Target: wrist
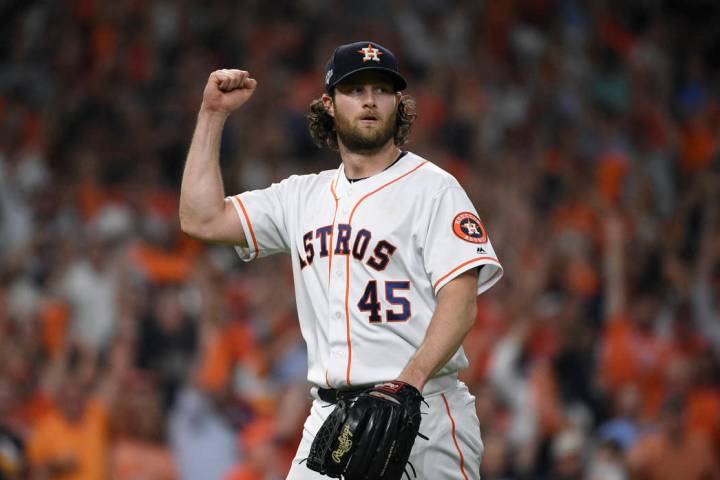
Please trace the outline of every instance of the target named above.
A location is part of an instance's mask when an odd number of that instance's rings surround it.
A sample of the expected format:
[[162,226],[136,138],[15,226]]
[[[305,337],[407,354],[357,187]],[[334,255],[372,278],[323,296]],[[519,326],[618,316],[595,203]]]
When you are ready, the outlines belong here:
[[396,381],[405,383],[410,385],[417,389],[421,393],[427,380],[425,376],[419,373],[415,372],[403,371],[400,375],[396,380]]
[[199,110],[198,116],[215,122],[220,122],[224,123],[228,116],[229,116],[229,112],[225,112],[207,107],[203,101]]

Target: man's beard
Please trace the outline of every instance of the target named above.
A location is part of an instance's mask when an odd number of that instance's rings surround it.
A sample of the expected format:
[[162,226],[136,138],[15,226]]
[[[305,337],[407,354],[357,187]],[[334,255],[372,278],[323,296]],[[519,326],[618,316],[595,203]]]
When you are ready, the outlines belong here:
[[384,121],[380,119],[376,116],[378,124],[378,128],[370,130],[355,126],[344,116],[336,114],[335,119],[335,128],[340,142],[351,152],[364,153],[372,153],[378,151],[384,146],[394,137],[397,130],[396,117],[397,113],[394,113],[390,118]]

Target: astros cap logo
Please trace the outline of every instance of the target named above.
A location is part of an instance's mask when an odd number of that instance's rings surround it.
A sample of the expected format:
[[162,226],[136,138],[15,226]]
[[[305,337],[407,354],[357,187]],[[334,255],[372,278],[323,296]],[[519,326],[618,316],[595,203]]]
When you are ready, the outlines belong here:
[[477,216],[470,212],[462,212],[454,218],[452,226],[454,234],[463,240],[472,243],[483,243],[487,242],[487,235],[481,221]]
[[380,60],[379,56],[383,54],[379,49],[373,47],[372,44],[368,44],[368,46],[360,49],[360,50],[356,51],[364,55],[362,59],[364,63],[369,60],[377,61],[379,64]]
[[376,42],[368,40],[364,40],[338,46],[328,60],[324,69],[324,88],[326,93],[330,93],[336,85],[355,73],[362,70],[375,70],[383,72],[388,75],[394,84],[395,91],[401,91],[407,88],[407,82],[399,72],[397,60],[392,52]]

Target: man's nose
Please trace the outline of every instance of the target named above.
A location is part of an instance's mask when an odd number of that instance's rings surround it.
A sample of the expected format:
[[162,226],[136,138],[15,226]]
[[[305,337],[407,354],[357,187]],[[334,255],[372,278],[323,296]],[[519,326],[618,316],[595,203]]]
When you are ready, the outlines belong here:
[[362,96],[363,106],[369,106],[374,107],[376,102],[376,95],[374,89],[370,86],[366,86],[363,90]]

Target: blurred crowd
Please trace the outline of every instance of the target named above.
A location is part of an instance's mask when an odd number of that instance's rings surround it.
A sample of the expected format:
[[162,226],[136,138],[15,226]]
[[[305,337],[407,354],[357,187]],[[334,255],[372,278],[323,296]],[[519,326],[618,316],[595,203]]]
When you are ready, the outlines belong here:
[[506,272],[502,282],[478,299],[478,321],[464,344],[472,365],[461,376],[475,394],[485,447],[482,474],[484,480],[557,479],[561,480],[720,479],[720,56],[720,7],[713,1],[446,0],[338,1],[65,0],[2,3],[0,35],[0,479],[272,480],[285,478],[309,407],[305,348],[299,333],[288,257],[277,256],[242,265],[231,248],[202,246],[179,232],[177,213],[179,181],[204,83],[212,69],[234,67],[248,69],[260,84],[254,98],[229,120],[224,136],[221,161],[228,194],[265,186],[290,174],[336,168],[338,155],[315,148],[307,131],[307,105],[322,93],[322,66],[337,44],[372,38],[396,51],[420,112],[408,148],[454,173],[473,199]]

